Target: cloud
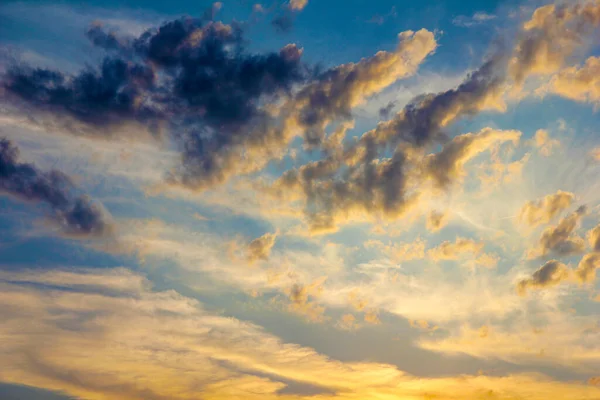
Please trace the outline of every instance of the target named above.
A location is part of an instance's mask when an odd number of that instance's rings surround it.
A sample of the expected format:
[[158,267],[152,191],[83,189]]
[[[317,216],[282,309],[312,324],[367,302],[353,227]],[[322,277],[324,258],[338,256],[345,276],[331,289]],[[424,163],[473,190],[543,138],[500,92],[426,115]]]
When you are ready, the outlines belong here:
[[580,102],[587,102],[597,104],[600,102],[600,57],[589,57],[581,67],[573,66],[562,69],[557,74],[553,76],[548,86],[543,88],[542,92],[546,91]]
[[570,55],[585,42],[587,37],[600,25],[600,5],[595,1],[585,1],[568,5],[546,5],[535,10],[530,20],[525,22],[518,42],[513,53],[509,68],[510,74],[519,85],[530,75],[546,75],[551,74],[559,70]]
[[533,139],[532,140],[533,145],[539,149],[540,154],[547,157],[551,155],[554,148],[559,147],[560,145],[560,141],[556,139],[551,139],[547,131],[543,129],[537,130]]
[[595,280],[596,276],[596,271],[600,266],[600,253],[589,253],[582,258],[574,272],[577,277],[581,283],[591,283]]
[[445,226],[446,226],[448,222],[449,216],[448,212],[440,212],[434,210],[427,215],[426,226],[429,231],[435,232],[441,230]]
[[[544,322],[534,321],[519,318],[508,324],[499,323],[482,327],[478,325],[464,325],[451,330],[447,337],[423,337],[417,344],[425,349],[451,355],[461,354],[479,358],[487,361],[500,360],[524,366],[544,364],[548,366],[562,366],[589,376],[595,372],[600,361],[600,349],[596,343],[600,337],[598,329],[588,329],[595,324],[592,318],[587,318],[566,313],[542,312]],[[570,349],[566,353],[563,349]]]
[[19,104],[46,119],[58,120],[65,127],[106,137],[125,125],[135,123],[147,128],[155,135],[166,130],[181,153],[181,166],[170,173],[168,183],[195,189],[203,189],[225,181],[232,175],[251,172],[263,168],[271,159],[280,157],[283,150],[295,136],[304,133],[308,144],[317,144],[324,135],[325,128],[333,121],[348,117],[352,109],[369,97],[403,77],[412,75],[426,56],[434,51],[436,46],[434,35],[426,30],[401,33],[397,50],[389,52],[382,51],[370,58],[336,67],[316,75],[300,61],[302,51],[293,44],[286,45],[280,51],[259,55],[245,52],[241,27],[202,19],[182,18],[165,23],[157,29],[151,29],[136,37],[119,38],[96,24],[87,32],[93,41],[109,53],[98,69],[89,68],[74,76],[50,70],[13,66],[2,82],[7,94]]
[[445,144],[439,153],[432,154],[427,157],[424,162],[424,174],[434,181],[435,185],[440,188],[446,188],[453,182],[460,180],[464,174],[463,168],[466,163],[480,153],[490,148],[491,146],[508,141],[512,141],[515,145],[518,142],[522,132],[516,131],[508,131],[496,130],[489,128],[485,128],[477,133],[468,133],[454,137],[449,143]]
[[474,240],[461,237],[458,237],[454,242],[446,241],[442,242],[439,246],[431,249],[427,252],[429,258],[436,262],[438,261],[457,260],[468,255],[474,256],[482,252],[484,246],[484,242],[478,242]]
[[271,252],[272,247],[274,246],[277,235],[276,233],[274,234],[268,233],[255,239],[250,242],[247,248],[247,254],[248,261],[252,263],[261,260],[267,260]]
[[573,193],[558,190],[556,193],[548,195],[541,199],[534,201],[530,201],[525,204],[519,212],[519,219],[524,222],[533,227],[550,222],[563,211],[571,206],[575,198]]
[[492,20],[496,18],[496,16],[485,12],[476,12],[470,17],[462,15],[455,17],[452,21],[453,24],[460,27],[471,27],[480,25]]
[[289,3],[289,7],[291,10],[298,11],[303,10],[308,4],[308,0],[290,0]]
[[598,225],[592,229],[587,233],[587,237],[590,245],[594,251],[600,251],[600,225]]
[[556,226],[552,226],[547,228],[543,231],[539,241],[539,249],[534,251],[532,255],[537,251],[543,255],[552,252],[561,255],[568,255],[580,253],[585,249],[585,243],[583,239],[575,234],[576,229],[580,226],[580,222],[587,214],[587,208],[581,205],[577,210],[563,218],[559,222]]
[[338,327],[344,330],[355,330],[359,328],[360,326],[358,322],[357,321],[355,316],[351,314],[344,314],[340,319],[338,322]]
[[522,296],[526,295],[528,289],[541,289],[555,286],[568,279],[571,272],[569,268],[564,264],[556,260],[550,260],[537,270],[533,274],[531,277],[520,281],[517,285],[517,292]]
[[289,299],[290,301],[289,310],[304,316],[310,321],[315,322],[321,322],[325,319],[324,315],[325,308],[313,301],[310,301],[310,297],[317,297],[321,289],[321,286],[325,279],[321,278],[316,280],[309,285],[295,284],[289,289]]
[[111,230],[108,213],[99,205],[94,203],[86,196],[76,194],[72,181],[68,176],[57,170],[41,171],[32,164],[23,163],[19,161],[19,149],[8,140],[4,138],[0,140],[0,192],[27,202],[43,203],[50,207],[52,220],[61,230],[63,234],[72,237],[86,237],[101,236],[109,234]]
[[[507,397],[596,399],[600,393],[597,388],[575,383],[565,383],[530,375],[511,375],[496,377],[462,375],[455,377],[433,378],[412,376],[391,365],[368,362],[341,362],[321,354],[311,348],[283,342],[257,325],[207,312],[198,301],[171,291],[154,291],[144,285],[139,289],[136,283],[117,286],[135,288],[131,291],[109,292],[52,280],[53,287],[28,284],[27,279],[35,274],[12,273],[1,278],[0,312],[4,322],[0,327],[1,336],[14,339],[3,341],[4,362],[0,366],[2,381],[60,391],[72,396],[98,400],[107,398],[132,399],[186,399],[198,395],[211,399],[230,398],[273,400],[293,400],[300,396],[282,393],[287,383],[302,383],[328,389],[317,397],[324,400],[349,400],[358,398],[443,396],[450,392],[458,400],[472,399],[483,393],[499,393]],[[81,269],[71,276],[71,281],[98,281],[107,277],[106,290],[119,280],[110,279],[112,272],[123,281],[139,282],[140,278],[134,274],[124,276],[123,271],[106,270],[96,277],[97,270]],[[40,275],[36,282],[44,282],[46,275]],[[54,346],[43,346],[50,341]]]

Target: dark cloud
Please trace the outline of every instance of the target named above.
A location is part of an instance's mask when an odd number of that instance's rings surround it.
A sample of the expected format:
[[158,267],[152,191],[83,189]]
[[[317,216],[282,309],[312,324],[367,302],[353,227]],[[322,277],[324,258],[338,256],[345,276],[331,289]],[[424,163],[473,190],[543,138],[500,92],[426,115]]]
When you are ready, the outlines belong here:
[[499,100],[505,80],[503,69],[506,59],[502,53],[498,53],[465,79],[463,83],[456,88],[441,93],[418,96],[390,120],[379,124],[378,127],[366,134],[382,145],[387,145],[403,141],[422,146],[444,138],[443,129],[459,118],[474,115],[486,108],[500,108]]
[[3,83],[6,90],[37,109],[69,116],[86,123],[101,126],[109,126],[133,119],[142,120],[155,114],[150,107],[145,105],[145,91],[152,86],[155,78],[152,69],[147,66],[130,63],[120,59],[105,58],[98,70],[88,69],[71,78],[59,72],[41,68],[13,67],[9,69]]
[[96,127],[101,134],[113,131],[113,127],[134,121],[152,129],[166,125],[182,152],[182,176],[176,181],[194,187],[199,179],[219,174],[219,161],[228,155],[234,146],[241,145],[248,141],[253,127],[271,124],[271,118],[262,108],[263,104],[290,94],[293,85],[305,81],[309,75],[308,68],[300,61],[301,51],[294,45],[287,45],[279,51],[263,54],[253,54],[246,51],[241,28],[236,24],[228,25],[203,19],[182,18],[165,23],[157,29],[150,29],[136,38],[119,38],[115,33],[107,32],[96,22],[86,34],[94,44],[106,50],[114,50],[98,68],[88,68],[74,76],[46,69],[35,69],[15,64],[4,77],[2,84],[7,95],[28,107]]
[[86,32],[87,38],[91,41],[94,46],[108,50],[116,50],[125,51],[129,44],[127,39],[119,37],[115,32],[106,32],[101,22],[97,21],[99,22],[94,22]]
[[555,286],[569,278],[571,271],[566,265],[556,260],[550,260],[537,270],[533,274],[530,278],[521,280],[517,285],[517,292],[521,295],[525,295],[528,289],[540,289]]
[[49,206],[52,212],[51,216],[54,222],[58,224],[67,236],[99,236],[107,234],[111,228],[106,215],[100,207],[94,204],[86,196],[77,196],[74,192],[73,185],[69,177],[59,171],[53,170],[46,172],[38,170],[34,165],[19,162],[19,150],[8,139],[0,139],[0,193],[6,194],[28,202],[44,203]]

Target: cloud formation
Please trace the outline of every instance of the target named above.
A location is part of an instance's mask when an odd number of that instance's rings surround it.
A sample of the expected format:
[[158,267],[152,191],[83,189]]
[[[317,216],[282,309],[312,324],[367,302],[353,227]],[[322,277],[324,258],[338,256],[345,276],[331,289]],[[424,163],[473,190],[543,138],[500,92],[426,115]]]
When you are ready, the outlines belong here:
[[580,224],[581,220],[587,215],[587,207],[581,206],[575,211],[560,220],[557,225],[546,228],[543,232],[539,240],[539,251],[541,255],[545,255],[551,252],[561,255],[569,255],[583,252],[585,248],[585,241],[575,233]]
[[426,225],[427,229],[434,232],[441,230],[445,226],[446,226],[448,222],[449,216],[447,212],[440,212],[435,210],[430,212],[427,216]]
[[252,263],[261,260],[267,260],[276,241],[277,234],[266,233],[266,234],[251,241],[247,248],[247,255],[248,261]]
[[552,4],[540,7],[535,10],[530,20],[524,23],[523,29],[510,61],[509,72],[517,84],[521,84],[528,76],[537,75],[549,75],[559,70],[564,64],[567,58],[578,48],[587,41],[589,37],[597,28],[600,23],[600,4],[596,1],[585,1],[567,5],[556,5]]
[[595,280],[596,276],[596,271],[600,266],[600,253],[588,253],[582,258],[574,272],[576,276],[581,283],[591,283]]
[[517,144],[522,133],[518,131],[508,131],[496,130],[489,128],[485,128],[477,133],[468,133],[454,137],[449,143],[445,144],[439,153],[432,154],[426,157],[424,163],[424,175],[433,180],[434,184],[439,188],[446,188],[452,183],[460,180],[464,174],[464,166],[467,162],[492,146],[499,143],[510,141]]
[[61,230],[64,235],[75,237],[89,237],[106,235],[112,230],[108,214],[98,205],[92,202],[89,197],[82,195],[77,195],[71,179],[63,173],[57,170],[41,171],[32,164],[20,162],[19,157],[19,149],[11,142],[4,138],[0,138],[0,194],[5,194],[27,202],[43,203],[50,207],[52,220]]
[[[303,134],[309,144],[318,144],[324,135],[324,130],[332,121],[349,117],[352,109],[369,97],[403,77],[413,74],[426,56],[434,51],[436,46],[434,35],[426,30],[402,32],[396,51],[382,51],[370,58],[336,67],[315,76],[300,60],[303,51],[293,44],[286,45],[280,51],[259,55],[246,52],[241,27],[204,19],[182,18],[165,23],[157,29],[150,29],[138,37],[118,37],[96,24],[89,29],[88,36],[94,44],[106,50],[108,54],[98,69],[89,68],[73,76],[51,70],[14,65],[1,82],[8,95],[49,118],[65,120],[63,126],[78,126],[70,120],[93,128],[104,137],[121,125],[132,123],[141,124],[155,134],[166,129],[181,152],[181,167],[171,173],[168,182],[196,189],[202,189],[225,181],[232,175],[260,170],[270,159],[279,157],[294,136]],[[296,94],[291,93],[293,87],[300,87]]]
[[524,222],[533,227],[550,222],[563,211],[570,207],[575,199],[575,195],[572,193],[559,190],[555,194],[550,194],[541,199],[534,201],[529,201],[523,206],[519,212],[519,219]]
[[553,76],[549,84],[543,91],[547,91],[576,101],[593,103],[597,105],[600,100],[600,57],[589,57],[581,67],[573,66],[562,69],[557,74]]
[[533,274],[530,278],[524,279],[518,282],[517,287],[517,292],[523,296],[526,294],[528,289],[532,289],[536,290],[545,288],[555,286],[568,279],[571,272],[567,266],[559,261],[555,260],[550,260],[537,270]]
[[478,242],[474,240],[461,237],[458,237],[454,242],[446,241],[443,242],[438,246],[429,250],[427,254],[432,261],[440,261],[457,260],[468,255],[475,256],[482,252],[485,244],[482,242]]

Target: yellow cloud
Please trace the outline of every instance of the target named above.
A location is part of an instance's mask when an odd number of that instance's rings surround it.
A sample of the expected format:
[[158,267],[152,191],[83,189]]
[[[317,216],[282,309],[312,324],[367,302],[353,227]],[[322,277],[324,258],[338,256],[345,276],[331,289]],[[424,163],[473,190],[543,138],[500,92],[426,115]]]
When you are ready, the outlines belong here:
[[547,157],[551,155],[554,148],[561,146],[559,140],[550,138],[548,131],[543,129],[538,129],[535,134],[532,142],[535,147],[539,149],[540,154]]
[[267,260],[271,252],[272,247],[274,246],[277,234],[268,233],[253,240],[248,244],[247,249],[247,255],[248,261],[252,263],[261,260]]
[[580,68],[575,66],[562,69],[552,78],[549,84],[545,89],[550,92],[576,101],[593,103],[597,104],[600,100],[600,57],[589,57],[584,64]]
[[571,206],[576,196],[572,193],[559,190],[555,194],[547,195],[542,199],[535,201],[531,201],[525,204],[521,209],[519,213],[520,220],[533,227],[550,222],[555,217],[559,215],[564,210]]
[[529,256],[535,258],[538,254],[543,256],[551,252],[561,255],[570,255],[583,252],[585,248],[585,241],[580,237],[576,233],[581,221],[587,214],[587,207],[581,206],[575,211],[560,220],[556,226],[550,226],[543,231],[539,241],[539,247],[530,251]]
[[454,242],[446,241],[443,242],[438,246],[427,251],[428,257],[434,261],[451,260],[457,260],[466,256],[473,256],[481,253],[484,247],[484,242],[478,242],[474,240],[461,237],[457,237]]
[[523,30],[513,53],[509,66],[509,72],[517,84],[521,84],[530,75],[549,75],[559,70],[567,59],[597,27],[600,23],[600,4],[595,0],[589,0],[581,3],[577,2],[567,6],[549,5],[543,6],[535,10],[531,18],[523,24]]
[[434,232],[438,231],[444,227],[448,222],[449,217],[448,212],[439,212],[434,210],[429,213],[427,217],[426,224],[427,229]]

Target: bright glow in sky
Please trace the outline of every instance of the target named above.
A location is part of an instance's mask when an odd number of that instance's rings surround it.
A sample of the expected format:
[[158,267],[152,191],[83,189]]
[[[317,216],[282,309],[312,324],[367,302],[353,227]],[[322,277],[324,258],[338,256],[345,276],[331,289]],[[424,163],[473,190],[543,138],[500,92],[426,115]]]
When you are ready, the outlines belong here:
[[432,1],[292,0],[255,4],[249,1],[43,1],[1,3],[0,15],[0,399],[62,400],[67,399],[413,400],[422,399],[600,400],[600,158],[599,114],[600,96],[600,1]]

